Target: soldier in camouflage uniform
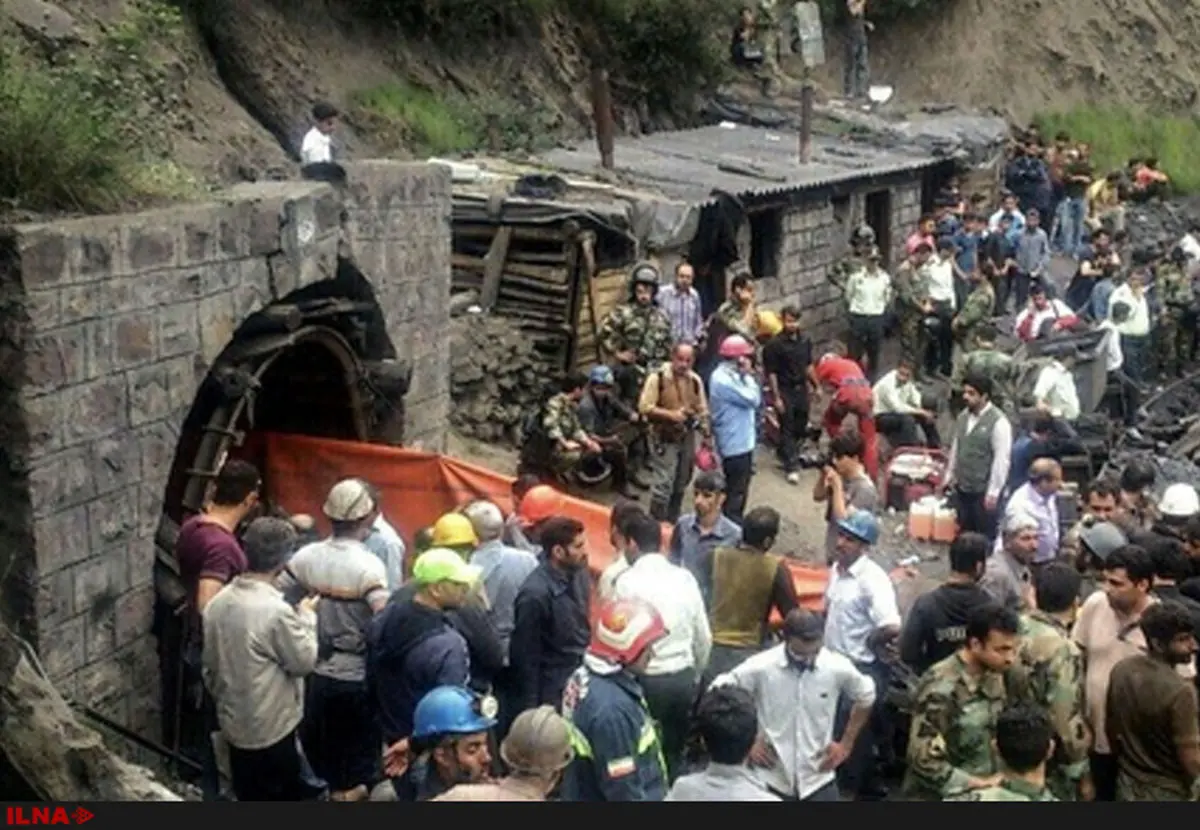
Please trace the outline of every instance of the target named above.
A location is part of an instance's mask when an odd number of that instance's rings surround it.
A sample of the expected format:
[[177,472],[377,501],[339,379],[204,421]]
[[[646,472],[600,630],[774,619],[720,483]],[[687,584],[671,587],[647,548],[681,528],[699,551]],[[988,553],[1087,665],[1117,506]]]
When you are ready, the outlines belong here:
[[755,303],[755,291],[752,275],[747,271],[741,271],[730,282],[728,299],[721,304],[715,313],[715,317],[721,328],[720,337],[709,337],[710,341],[717,345],[727,336],[733,334],[740,335],[753,345],[758,339],[757,307]]
[[982,272],[974,271],[969,276],[972,286],[971,292],[952,322],[952,332],[955,340],[954,359],[955,366],[965,359],[966,354],[978,348],[978,331],[991,321],[996,300],[995,291],[989,280],[983,277]]
[[578,412],[579,402],[586,388],[587,379],[581,375],[573,373],[563,380],[563,390],[549,399],[544,407],[541,420],[542,430],[547,443],[548,456],[547,461],[551,471],[561,479],[577,467],[585,454],[599,454],[602,450],[599,444],[590,437],[581,423]]
[[1194,299],[1191,281],[1185,272],[1188,257],[1181,248],[1176,247],[1171,252],[1168,260],[1157,269],[1156,286],[1161,309],[1155,334],[1159,360],[1159,369],[1164,375],[1182,377],[1194,333],[1181,324],[1193,305]]
[[992,743],[996,719],[1010,698],[1020,697],[1020,674],[1008,671],[1015,662],[1018,643],[1019,619],[1014,611],[989,603],[974,609],[967,620],[965,645],[955,654],[933,665],[921,678],[913,704],[904,787],[905,793],[916,800],[941,800],[954,794],[996,786],[1000,782],[999,765]]
[[1008,414],[1012,414],[1015,398],[1015,383],[1017,379],[1017,368],[1011,356],[996,347],[998,332],[990,323],[985,323],[975,330],[976,348],[964,355],[960,365],[956,366],[951,379],[952,396],[960,399],[964,378],[975,373],[993,380],[992,402]]
[[946,801],[1001,802],[1052,802],[1058,800],[1046,784],[1047,759],[1054,747],[1054,732],[1051,720],[1044,711],[1035,706],[1019,704],[1005,708],[996,719],[995,733],[996,748],[1004,767],[1000,782],[994,786],[973,790],[945,799]]
[[777,94],[783,76],[779,64],[780,41],[784,11],[777,0],[759,0],[756,18],[756,26],[759,40],[763,53],[763,62],[758,76],[763,85],[763,92],[768,95]]
[[636,402],[649,368],[659,366],[670,359],[672,344],[672,330],[669,318],[654,304],[659,284],[659,270],[650,263],[643,262],[634,266],[631,277],[629,301],[613,310],[602,323],[599,333],[600,346],[607,355],[617,362],[613,372],[622,401],[632,405]]
[[1081,797],[1092,798],[1091,783],[1088,774],[1088,753],[1091,737],[1084,706],[1084,674],[1082,653],[1069,634],[1080,603],[1081,576],[1071,565],[1056,562],[1047,565],[1038,572],[1035,579],[1037,610],[1022,615],[1017,671],[1024,673],[1030,702],[1046,711],[1058,740],[1054,754],[1047,765],[1046,782],[1057,800],[1073,801]]
[[893,278],[901,353],[913,361],[918,377],[923,367],[928,337],[924,324],[925,317],[933,313],[934,307],[929,295],[926,267],[933,250],[927,244],[921,244],[897,269]]

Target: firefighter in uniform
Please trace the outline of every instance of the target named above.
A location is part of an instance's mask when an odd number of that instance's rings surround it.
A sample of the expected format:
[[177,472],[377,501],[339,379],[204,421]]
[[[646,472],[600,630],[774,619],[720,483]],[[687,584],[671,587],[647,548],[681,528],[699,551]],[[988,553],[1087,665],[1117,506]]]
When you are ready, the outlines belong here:
[[564,774],[563,799],[571,801],[663,801],[667,788],[667,773],[660,740],[637,678],[649,662],[654,644],[668,634],[662,618],[652,605],[640,600],[624,599],[605,602],[599,609],[583,665],[573,674],[564,691],[562,711],[570,726],[575,758]]
[[652,263],[642,261],[632,269],[629,301],[613,310],[602,323],[599,333],[600,344],[605,353],[618,362],[613,372],[622,400],[631,404],[636,401],[649,368],[656,367],[669,360],[672,343],[672,330],[669,318],[654,304],[659,284],[659,271]]

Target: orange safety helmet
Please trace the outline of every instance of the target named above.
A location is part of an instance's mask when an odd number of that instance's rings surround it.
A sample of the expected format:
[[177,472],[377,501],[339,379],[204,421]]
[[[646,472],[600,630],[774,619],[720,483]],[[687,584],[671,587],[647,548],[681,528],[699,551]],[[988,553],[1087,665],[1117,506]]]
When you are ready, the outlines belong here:
[[516,512],[522,524],[526,527],[530,527],[552,516],[560,514],[563,503],[563,494],[548,485],[539,485],[530,489],[521,499]]
[[668,631],[660,614],[651,604],[639,599],[616,599],[601,604],[594,624],[588,650],[593,655],[621,665],[628,665],[636,661],[645,650],[667,635]]
[[728,336],[721,341],[718,354],[721,359],[735,359],[745,357],[753,357],[755,353],[755,347],[741,335],[734,334]]

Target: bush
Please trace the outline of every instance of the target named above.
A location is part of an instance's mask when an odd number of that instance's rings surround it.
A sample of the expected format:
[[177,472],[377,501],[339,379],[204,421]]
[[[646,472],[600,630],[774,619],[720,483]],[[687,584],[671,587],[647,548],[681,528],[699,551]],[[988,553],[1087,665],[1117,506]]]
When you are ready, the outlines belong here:
[[358,110],[356,114],[368,120],[379,138],[397,147],[408,146],[418,155],[434,155],[467,151],[478,147],[483,138],[467,111],[448,98],[439,98],[429,91],[407,84],[397,83],[375,87],[352,94],[352,104]]
[[36,211],[107,211],[116,209],[131,195],[131,161],[118,124],[108,109],[97,102],[87,90],[64,75],[28,68],[11,52],[0,56],[0,109],[5,115],[0,121],[0,198],[12,205]]
[[1200,119],[1184,116],[1158,116],[1114,106],[1110,107],[1079,107],[1066,112],[1043,114],[1034,120],[1048,141],[1059,131],[1065,131],[1075,140],[1091,143],[1096,166],[1100,172],[1124,168],[1131,157],[1156,156],[1160,167],[1171,177],[1174,190],[1183,193],[1200,192],[1200,171],[1193,162],[1196,150],[1200,145]]

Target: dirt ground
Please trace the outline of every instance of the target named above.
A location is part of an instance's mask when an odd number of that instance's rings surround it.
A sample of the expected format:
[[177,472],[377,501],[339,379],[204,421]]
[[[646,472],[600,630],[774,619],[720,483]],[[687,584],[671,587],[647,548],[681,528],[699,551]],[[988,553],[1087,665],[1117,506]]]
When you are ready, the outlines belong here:
[[[984,0],[945,0],[929,13],[910,15],[904,23],[879,23],[870,41],[871,81],[896,87],[898,103],[945,102],[994,109],[1021,121],[1028,121],[1035,113],[1087,104],[1115,103],[1158,112],[1189,113],[1196,101],[1200,77],[1200,54],[1193,48],[1200,34],[1200,4],[1157,0],[1015,0],[999,4]],[[826,53],[831,62],[820,75],[826,90],[841,88],[842,33],[826,31]]]

